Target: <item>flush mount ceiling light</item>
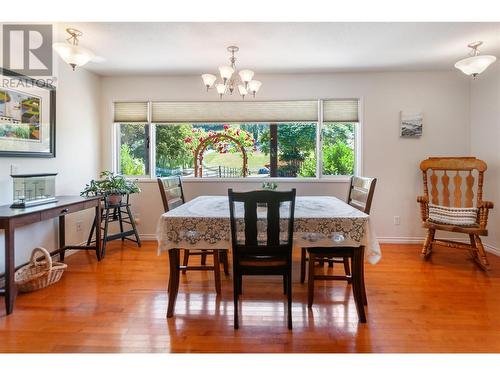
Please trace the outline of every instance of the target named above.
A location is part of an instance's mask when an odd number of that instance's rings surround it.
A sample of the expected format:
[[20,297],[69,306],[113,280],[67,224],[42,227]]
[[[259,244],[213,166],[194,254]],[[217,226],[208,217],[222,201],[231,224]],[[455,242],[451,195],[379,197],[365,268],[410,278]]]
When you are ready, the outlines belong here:
[[70,36],[66,39],[67,43],[54,43],[53,46],[54,50],[58,53],[63,60],[72,67],[73,71],[77,67],[83,66],[84,65],[94,58],[94,54],[89,50],[79,46],[79,42],[78,38],[84,34],[82,32],[76,29],[72,28],[67,28],[66,31]]
[[253,80],[254,72],[247,69],[237,71],[235,63],[236,61],[235,53],[239,51],[238,46],[230,46],[226,48],[231,54],[230,61],[230,65],[219,66],[220,81],[216,83],[217,79],[217,76],[212,74],[202,74],[201,76],[207,91],[215,86],[221,100],[224,95],[232,95],[237,89],[239,94],[244,100],[247,95],[251,93],[254,98],[262,85],[261,81]]
[[459,61],[455,65],[455,67],[460,70],[467,75],[471,75],[475,79],[477,75],[481,73],[488,68],[489,65],[496,61],[496,57],[491,55],[479,55],[478,47],[484,43],[482,41],[478,41],[472,43],[467,46],[473,50],[470,53],[470,57],[465,58]]

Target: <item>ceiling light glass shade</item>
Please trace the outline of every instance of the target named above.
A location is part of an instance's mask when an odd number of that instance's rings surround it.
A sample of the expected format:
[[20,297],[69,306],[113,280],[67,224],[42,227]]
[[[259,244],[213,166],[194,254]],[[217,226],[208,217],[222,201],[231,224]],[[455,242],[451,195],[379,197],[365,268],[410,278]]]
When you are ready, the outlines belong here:
[[77,45],[72,45],[68,43],[54,43],[53,46],[54,50],[58,53],[63,60],[73,68],[82,66],[89,62],[95,56],[92,52],[84,48]]
[[239,94],[242,96],[244,96],[248,94],[248,92],[246,88],[242,85],[238,85]]
[[246,69],[244,70],[239,71],[239,74],[242,81],[246,84],[251,81],[254,75],[254,72]]
[[221,77],[225,80],[229,80],[234,72],[234,70],[231,66],[223,65],[224,66],[219,66],[219,70]]
[[211,74],[204,74],[201,76],[206,87],[208,88],[212,87],[212,86],[216,80],[217,77],[215,75]]
[[226,90],[226,86],[223,84],[220,83],[216,85],[216,89],[219,94],[222,95],[224,94]]
[[256,80],[253,80],[249,82],[248,86],[248,90],[254,94],[254,96],[256,92],[258,92],[262,84],[261,82]]
[[478,55],[463,59],[459,61],[455,64],[455,67],[460,70],[465,74],[475,76],[483,72],[491,64],[496,61],[496,57],[489,55]]

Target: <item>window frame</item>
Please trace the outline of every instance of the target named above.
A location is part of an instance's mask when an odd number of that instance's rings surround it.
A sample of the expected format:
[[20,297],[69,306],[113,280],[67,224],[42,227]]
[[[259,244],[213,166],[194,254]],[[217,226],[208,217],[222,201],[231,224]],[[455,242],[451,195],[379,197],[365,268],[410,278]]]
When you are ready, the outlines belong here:
[[[322,136],[323,126],[323,102],[329,100],[337,100],[354,99],[358,100],[358,121],[355,125],[354,146],[354,175],[362,175],[363,171],[363,121],[364,117],[363,104],[363,98],[343,97],[335,97],[337,98],[318,99],[318,120],[316,123],[316,177],[254,177],[250,178],[246,177],[228,178],[200,177],[190,177],[185,180],[198,183],[201,182],[291,182],[346,182],[350,180],[350,175],[324,175],[322,162],[323,142]],[[156,128],[157,124],[152,122],[152,101],[148,99],[148,121],[143,123],[137,123],[148,127],[148,140],[149,144],[147,145],[149,161],[149,167],[148,174],[139,176],[135,175],[126,177],[135,178],[142,182],[156,182]],[[113,137],[112,158],[113,172],[119,173],[120,169],[120,123],[114,123],[112,133]],[[158,125],[164,126],[167,124],[159,124]]]

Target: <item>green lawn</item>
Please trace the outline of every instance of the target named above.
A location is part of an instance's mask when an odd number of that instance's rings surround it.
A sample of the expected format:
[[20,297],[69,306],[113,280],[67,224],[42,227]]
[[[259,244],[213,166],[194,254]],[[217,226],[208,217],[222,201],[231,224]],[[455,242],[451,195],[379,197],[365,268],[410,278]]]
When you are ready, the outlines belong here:
[[[216,152],[213,152],[204,154],[204,163],[206,166],[213,167],[220,166],[218,165],[234,168],[242,168],[242,156],[240,153],[232,154],[231,153],[225,154],[220,154]],[[269,155],[257,151],[257,152],[248,153],[248,168],[252,170],[258,169],[264,167],[265,164],[269,164]]]

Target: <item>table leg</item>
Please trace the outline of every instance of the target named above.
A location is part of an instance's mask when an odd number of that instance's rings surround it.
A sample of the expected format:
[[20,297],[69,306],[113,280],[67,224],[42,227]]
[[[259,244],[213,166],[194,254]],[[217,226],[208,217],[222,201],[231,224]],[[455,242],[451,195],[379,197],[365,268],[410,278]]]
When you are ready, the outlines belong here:
[[65,240],[65,216],[63,215],[59,217],[59,257],[61,262],[63,262],[65,257],[65,245],[66,247]]
[[174,313],[175,305],[179,287],[179,277],[180,271],[179,267],[180,260],[179,249],[169,249],[170,276],[169,277],[169,294],[167,314],[167,318],[173,317]]
[[100,201],[99,203],[95,209],[95,238],[96,256],[99,262],[102,258],[101,249],[101,212]]
[[364,246],[360,246],[359,248],[355,248],[352,261],[352,270],[351,274],[352,280],[352,287],[354,298],[359,320],[362,323],[366,323],[366,318],[364,306],[363,295],[363,284],[362,280],[363,274],[363,265],[362,265],[364,254]]
[[10,224],[5,230],[4,237],[5,235],[5,300],[6,314],[8,315],[13,312],[15,298],[17,293],[14,279],[15,271],[15,254],[14,250],[15,246],[14,241],[14,229]]

